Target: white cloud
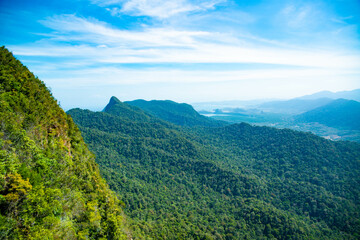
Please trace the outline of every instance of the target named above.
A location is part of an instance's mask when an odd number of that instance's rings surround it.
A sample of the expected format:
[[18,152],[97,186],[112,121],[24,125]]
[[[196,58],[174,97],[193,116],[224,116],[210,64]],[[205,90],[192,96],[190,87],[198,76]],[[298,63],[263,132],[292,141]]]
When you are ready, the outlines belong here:
[[183,0],[164,1],[160,0],[132,0],[126,2],[122,7],[121,11],[127,13],[133,13],[134,15],[147,16],[162,18],[167,18],[176,14],[183,12],[187,12],[197,10],[199,10],[199,8]]
[[[46,39],[38,43],[27,46],[11,46],[16,55],[61,57],[65,56],[74,56],[86,59],[91,59],[96,63],[185,63],[258,63],[292,65],[300,66],[343,69],[360,68],[360,55],[355,52],[346,54],[339,51],[322,51],[312,48],[296,49],[282,46],[277,42],[271,47],[259,45],[247,44],[248,38],[240,39],[228,34],[200,31],[182,31],[166,28],[148,28],[142,31],[121,30],[94,19],[79,18],[74,15],[60,15],[41,22],[46,26],[54,30],[50,39]],[[71,45],[67,42],[77,43],[76,45]]]
[[[187,85],[196,84],[204,87],[208,84],[219,85],[213,88],[214,94],[217,88],[223,88],[223,95],[226,89],[234,92],[231,98],[236,99],[236,88],[242,86],[249,92],[256,92],[256,86],[265,85],[264,89],[272,89],[278,86],[296,87],[291,94],[302,87],[321,89],[321,86],[329,89],[358,87],[357,79],[360,73],[360,52],[333,50],[329,51],[319,50],[316,46],[310,47],[295,47],[283,44],[279,41],[270,40],[251,35],[247,35],[205,31],[190,31],[167,27],[148,27],[141,30],[123,30],[93,18],[82,18],[75,15],[59,15],[40,22],[54,31],[40,41],[27,45],[19,45],[7,46],[18,56],[26,56],[36,58],[50,57],[54,60],[47,64],[34,64],[33,70],[53,88],[75,88],[113,86],[152,84],[164,84]],[[183,70],[175,63],[252,63],[297,66],[300,68],[281,67],[270,69],[242,70],[220,70],[216,71],[211,69],[197,70]],[[113,67],[120,63],[147,63],[151,64],[174,63],[175,68],[160,69],[155,67],[151,69],[129,69],[122,66]]]
[[180,13],[184,13],[196,11],[202,11],[214,8],[215,5],[219,3],[225,1],[223,0],[194,1],[184,0],[169,0],[165,1],[161,0],[116,0],[100,1],[94,0],[92,2],[101,6],[107,6],[107,10],[109,10],[112,15],[127,14],[137,16],[148,16],[157,18],[161,19],[165,19],[171,17]]
[[113,27],[103,22],[91,18],[87,19],[78,17],[74,15],[59,15],[40,22],[56,31],[51,36],[52,40],[63,41],[85,41],[89,43],[108,44],[116,46],[139,47],[150,47],[159,46],[166,47],[177,46],[190,47],[197,37],[202,37],[210,34],[211,33],[200,31],[181,31],[168,28],[149,28],[142,31],[137,31],[121,30]]
[[347,24],[347,20],[350,20],[354,18],[354,16],[349,16],[345,17],[340,17],[334,18],[336,17],[331,18],[331,21],[342,24]]
[[289,26],[295,28],[302,27],[306,25],[311,21],[315,19],[312,18],[314,9],[309,5],[303,6],[287,5],[282,11],[282,15],[285,17],[287,21],[286,21]]

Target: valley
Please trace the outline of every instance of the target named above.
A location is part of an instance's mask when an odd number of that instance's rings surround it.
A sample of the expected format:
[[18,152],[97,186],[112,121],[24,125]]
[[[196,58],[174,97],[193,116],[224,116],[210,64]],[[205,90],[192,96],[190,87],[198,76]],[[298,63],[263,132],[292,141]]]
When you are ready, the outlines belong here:
[[[194,105],[206,110],[198,110],[202,115],[210,117],[214,119],[226,121],[232,123],[237,123],[246,122],[253,125],[274,127],[281,129],[287,128],[304,132],[311,132],[319,136],[332,140],[344,140],[360,142],[360,128],[358,125],[360,117],[360,103],[353,100],[324,98],[312,99],[308,96],[304,96],[305,99],[300,98],[291,100],[266,102],[256,105],[245,106],[240,108],[235,105],[229,106],[210,104],[196,104]],[[358,99],[357,91],[347,93],[350,99]],[[210,110],[212,105],[220,107],[216,109]],[[341,92],[340,96],[346,96],[345,92]],[[334,94],[332,96],[336,97],[338,95]],[[313,96],[318,96],[318,93]]]
[[[239,239],[270,238],[285,239],[300,238],[333,239],[356,236],[359,209],[357,205],[359,161],[360,147],[357,143],[332,142],[308,133],[303,133],[287,129],[282,130],[266,127],[256,127],[245,123],[237,124],[229,124],[213,121],[202,126],[197,124],[190,127],[181,125],[184,121],[172,123],[166,121],[170,113],[183,116],[189,115],[189,109],[192,109],[192,123],[205,119],[188,105],[173,103],[177,108],[164,108],[169,102],[155,101],[145,102],[139,107],[133,106],[112,97],[104,112],[92,112],[88,110],[74,109],[68,112],[78,125],[90,149],[95,153],[102,174],[114,191],[118,192],[125,204],[125,213],[129,216],[135,239],[151,238],[156,239],[172,238],[177,239]],[[161,119],[153,114],[161,109],[157,116],[166,116]]]

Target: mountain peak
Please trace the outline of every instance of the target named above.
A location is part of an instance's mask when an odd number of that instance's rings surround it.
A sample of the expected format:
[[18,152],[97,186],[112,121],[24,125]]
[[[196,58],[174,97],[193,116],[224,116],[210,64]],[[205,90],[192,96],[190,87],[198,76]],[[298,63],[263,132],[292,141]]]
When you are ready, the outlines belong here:
[[146,121],[150,120],[151,117],[149,115],[139,108],[130,105],[125,102],[125,103],[120,101],[119,99],[114,96],[112,96],[109,102],[106,106],[103,111],[104,112],[114,115],[120,116],[130,121]]
[[110,98],[109,104],[114,104],[121,103],[121,102],[117,97],[113,96]]
[[129,101],[124,103],[140,108],[146,112],[156,117],[174,124],[184,126],[223,126],[224,124],[223,122],[214,120],[201,115],[197,112],[194,109],[191,105],[184,103],[179,103],[169,100],[156,100],[146,101],[141,99],[139,100]]
[[109,101],[109,102],[105,107],[103,111],[105,112],[113,106],[121,103],[121,101],[117,98],[114,96],[112,96]]

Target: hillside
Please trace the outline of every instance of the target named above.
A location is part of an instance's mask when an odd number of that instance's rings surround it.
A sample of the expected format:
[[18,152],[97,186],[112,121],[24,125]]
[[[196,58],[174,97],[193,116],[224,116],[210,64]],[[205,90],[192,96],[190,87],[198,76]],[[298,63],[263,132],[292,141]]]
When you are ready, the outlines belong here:
[[302,114],[295,117],[295,120],[302,122],[316,122],[330,127],[334,127],[342,129],[356,130],[360,130],[360,102],[355,101],[351,100],[341,99],[337,99],[328,104],[318,108],[312,110]]
[[151,119],[151,115],[150,115],[136,107],[123,103],[120,100],[113,96],[114,97],[111,97],[109,102],[103,111],[115,115],[121,115],[128,120],[137,121],[141,120],[145,121]]
[[138,107],[147,112],[159,118],[177,125],[186,126],[214,126],[212,127],[220,126],[224,126],[226,123],[219,121],[200,115],[197,111],[194,110],[192,106],[184,103],[180,104],[169,100],[164,101],[154,100],[150,101],[140,100],[131,101],[125,102],[130,105]]
[[[130,118],[121,112],[92,112],[87,110],[73,109],[68,112],[79,126],[90,149],[96,154],[101,173],[108,182],[111,189],[119,193],[126,205],[125,212],[129,217],[134,239],[259,239],[263,238],[290,239],[357,239],[360,235],[360,211],[359,207],[360,145],[355,143],[331,142],[311,134],[265,127],[253,127],[247,124],[237,124],[221,127],[183,128],[153,117],[150,119],[142,118],[144,111],[140,109]],[[126,103],[110,101],[111,108],[125,108]]]
[[3,46],[0,50],[0,210],[0,239],[127,239],[122,211],[120,202],[101,177],[94,156],[88,149],[77,127],[72,120],[60,107],[44,84],[38,79],[6,49]]

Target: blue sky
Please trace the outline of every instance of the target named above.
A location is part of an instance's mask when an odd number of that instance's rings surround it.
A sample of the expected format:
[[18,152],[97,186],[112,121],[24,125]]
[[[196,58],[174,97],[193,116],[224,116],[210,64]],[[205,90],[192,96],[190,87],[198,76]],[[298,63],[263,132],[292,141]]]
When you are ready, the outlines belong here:
[[48,85],[65,110],[74,107],[101,109],[113,95],[122,100],[142,99],[169,99],[181,102],[263,99],[286,99],[325,90],[340,91],[360,88],[360,2],[356,0],[308,1],[257,0],[249,1],[215,0],[202,1],[198,0],[71,0],[55,1],[32,0],[1,0],[0,5],[0,41],[36,75]]

